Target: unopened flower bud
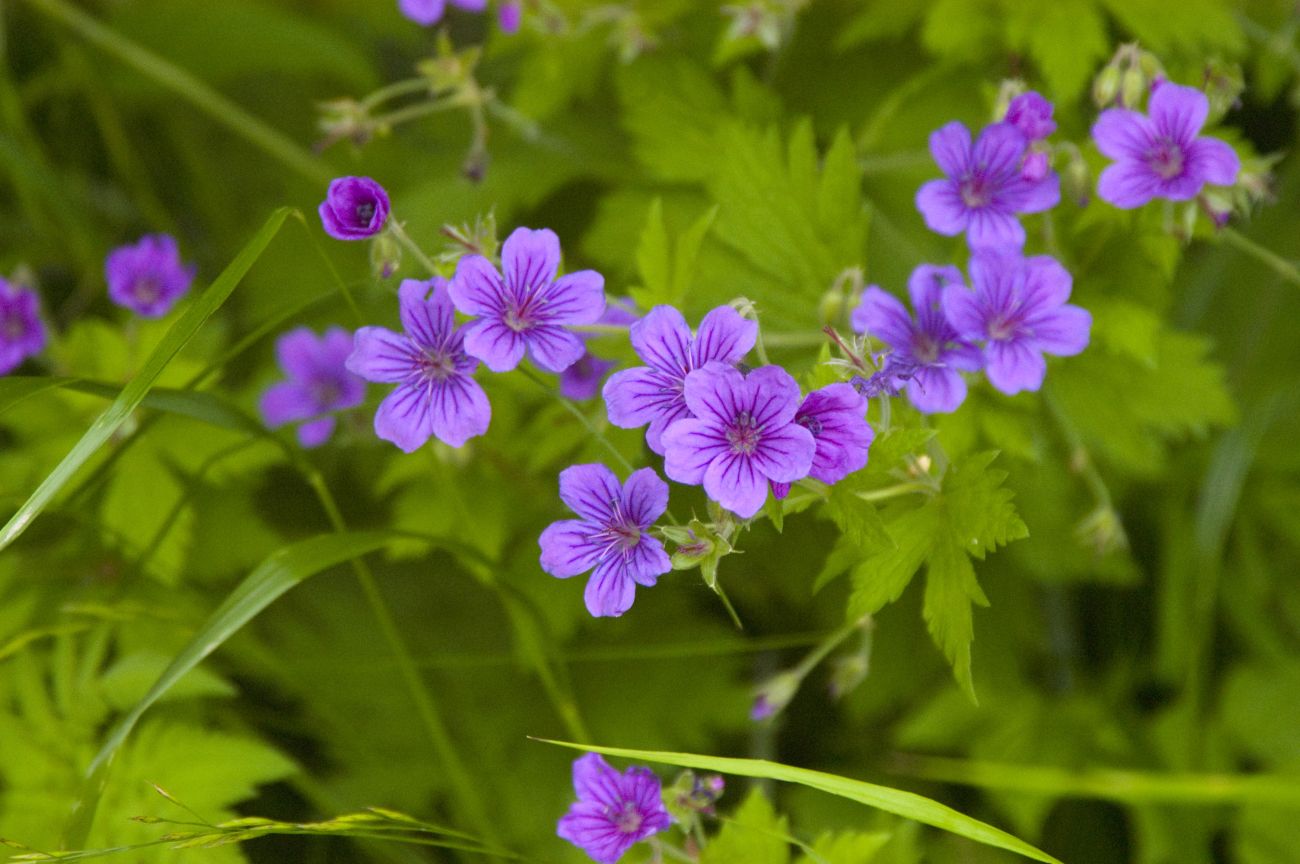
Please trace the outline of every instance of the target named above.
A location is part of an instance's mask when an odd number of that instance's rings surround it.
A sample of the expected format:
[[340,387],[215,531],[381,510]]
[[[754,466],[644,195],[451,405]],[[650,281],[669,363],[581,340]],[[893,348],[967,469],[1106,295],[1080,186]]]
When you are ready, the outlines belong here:
[[770,678],[757,692],[750,714],[751,720],[760,721],[770,718],[785,708],[797,692],[802,679],[793,672],[787,671]]
[[1103,109],[1111,106],[1114,102],[1118,95],[1121,81],[1121,69],[1116,65],[1112,63],[1105,66],[1093,82],[1092,96],[1094,103],[1098,108]]
[[1120,104],[1124,107],[1137,110],[1148,90],[1148,80],[1141,70],[1132,66],[1123,73],[1120,83]]
[[375,237],[371,243],[369,255],[372,272],[377,279],[389,279],[399,268],[403,251],[397,240],[388,232],[383,232]]
[[1206,189],[1201,193],[1200,200],[1202,208],[1211,219],[1216,228],[1222,228],[1226,226],[1233,212],[1235,198],[1234,189]]
[[1062,191],[1063,197],[1068,197],[1077,202],[1081,207],[1086,205],[1090,197],[1091,189],[1089,172],[1087,164],[1077,146],[1068,143],[1062,148],[1067,155],[1065,164],[1061,173]]

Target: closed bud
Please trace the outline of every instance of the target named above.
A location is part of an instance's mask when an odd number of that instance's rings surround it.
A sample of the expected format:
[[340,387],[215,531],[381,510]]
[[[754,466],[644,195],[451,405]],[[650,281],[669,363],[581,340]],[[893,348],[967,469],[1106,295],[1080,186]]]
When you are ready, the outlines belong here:
[[1222,228],[1226,226],[1234,210],[1234,203],[1237,199],[1235,188],[1224,188],[1212,189],[1206,188],[1199,197],[1202,208],[1211,219],[1216,228]]
[[1097,107],[1103,109],[1111,106],[1115,101],[1119,92],[1121,77],[1121,70],[1116,64],[1112,63],[1105,66],[1093,82],[1092,96],[1094,103]]
[[837,659],[833,662],[829,686],[831,697],[838,700],[854,690],[866,679],[869,669],[869,660],[865,653],[857,652]]
[[846,300],[843,290],[837,285],[823,295],[819,303],[818,309],[819,321],[822,325],[834,325],[840,322],[846,311]]
[[388,279],[399,269],[402,255],[402,250],[400,244],[388,231],[376,235],[370,246],[369,254],[372,273],[378,279]]
[[1061,175],[1062,189],[1062,194],[1076,201],[1081,207],[1086,205],[1090,197],[1091,189],[1089,169],[1078,147],[1072,144],[1067,144],[1062,147],[1067,156]]
[[1123,73],[1120,83],[1120,104],[1124,107],[1136,110],[1140,107],[1143,98],[1146,94],[1148,89],[1148,79],[1139,68],[1131,67]]
[[759,688],[750,712],[751,720],[756,721],[766,720],[783,710],[797,692],[802,679],[791,670],[772,677]]

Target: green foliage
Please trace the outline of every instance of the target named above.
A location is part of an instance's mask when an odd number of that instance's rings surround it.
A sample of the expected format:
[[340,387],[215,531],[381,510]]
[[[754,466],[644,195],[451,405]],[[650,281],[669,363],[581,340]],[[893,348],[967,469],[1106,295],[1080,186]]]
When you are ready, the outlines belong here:
[[725,823],[717,835],[701,853],[700,864],[741,864],[748,861],[754,864],[789,864],[788,824],[786,819],[777,815],[771,804],[761,791],[754,789]]

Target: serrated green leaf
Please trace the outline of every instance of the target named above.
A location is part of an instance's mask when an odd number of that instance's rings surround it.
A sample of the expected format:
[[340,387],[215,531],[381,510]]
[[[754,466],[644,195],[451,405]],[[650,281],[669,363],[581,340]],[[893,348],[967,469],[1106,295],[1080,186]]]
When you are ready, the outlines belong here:
[[955,677],[972,702],[977,702],[971,672],[971,644],[975,636],[971,604],[987,606],[988,601],[979,586],[969,556],[953,542],[941,542],[931,551],[928,560],[923,612],[930,633],[953,667]]
[[853,589],[847,614],[850,619],[874,613],[898,598],[929,555],[940,527],[940,513],[933,506],[923,506],[903,511],[888,522],[887,527],[894,548],[875,554],[856,566],[852,571]]
[[701,852],[699,864],[787,864],[789,857],[789,845],[782,838],[789,833],[786,817],[778,817],[772,805],[759,789],[753,789],[739,808],[726,820],[718,833]]
[[888,832],[868,832],[847,831],[843,832],[821,834],[812,845],[812,852],[800,859],[799,864],[871,864],[877,854],[893,835]]

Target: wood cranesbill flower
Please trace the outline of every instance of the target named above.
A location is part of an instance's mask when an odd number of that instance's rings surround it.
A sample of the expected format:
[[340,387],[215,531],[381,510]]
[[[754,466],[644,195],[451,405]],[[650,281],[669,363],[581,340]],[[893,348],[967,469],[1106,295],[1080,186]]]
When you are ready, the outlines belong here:
[[333,238],[343,240],[361,240],[375,236],[384,228],[390,213],[390,202],[387,193],[379,183],[368,177],[348,176],[334,179],[329,185],[326,198],[319,206],[318,210],[324,230]]
[[17,286],[0,277],[0,375],[6,374],[19,366],[25,359],[42,351],[47,343],[46,328],[39,315],[39,298],[34,290]]
[[399,287],[399,311],[405,334],[399,334],[382,327],[363,327],[355,333],[355,348],[346,361],[347,369],[371,382],[399,384],[379,405],[374,422],[376,435],[409,453],[419,449],[432,436],[453,447],[460,447],[470,438],[483,434],[489,426],[491,411],[486,394],[472,376],[478,363],[464,351],[463,329],[455,326],[453,306],[445,279],[437,278],[428,281],[404,280]]
[[465,326],[465,350],[497,373],[515,369],[527,351],[537,366],[552,372],[563,372],[585,353],[585,343],[567,327],[595,323],[605,310],[604,278],[593,270],[576,271],[557,278],[561,255],[559,239],[550,229],[517,228],[502,245],[502,273],[481,255],[462,256],[448,290],[457,310],[478,317]]
[[1049,256],[1022,257],[1018,252],[988,251],[975,254],[969,267],[973,291],[958,283],[944,288],[943,306],[947,319],[962,339],[984,342],[985,371],[992,386],[1007,395],[1040,389],[1046,372],[1045,354],[1068,356],[1078,354],[1088,345],[1092,317],[1085,309],[1067,304],[1073,279],[1061,264]]
[[166,234],[153,234],[142,237],[135,243],[119,247],[110,252],[105,261],[105,273],[109,298],[116,304],[129,309],[144,318],[157,318],[167,314],[177,301],[188,292],[196,272],[194,265],[182,264],[176,239]]
[[539,539],[541,568],[555,577],[568,578],[593,569],[583,597],[590,613],[597,617],[618,617],[628,610],[634,601],[636,584],[652,588],[658,577],[672,568],[661,541],[646,532],[667,509],[669,486],[650,468],[635,470],[621,486],[610,468],[596,463],[575,465],[562,471],[559,478],[560,499],[581,518],[558,521],[545,528]]
[[273,428],[300,421],[297,433],[301,445],[309,448],[323,444],[335,430],[333,413],[356,407],[365,399],[365,383],[345,368],[345,361],[353,350],[353,335],[345,329],[332,327],[319,337],[309,328],[301,327],[281,336],[275,345],[278,364],[287,380],[274,385],[266,391],[259,403],[260,413],[268,427]]
[[753,517],[764,504],[770,483],[791,483],[808,475],[816,449],[814,437],[808,429],[794,422],[800,403],[800,387],[780,366],[761,367],[746,376],[730,365],[713,361],[687,375],[684,390],[686,404],[693,416],[673,422],[663,434],[666,475],[677,482],[703,485],[707,496],[743,518]]
[[632,766],[619,775],[599,754],[589,753],[578,758],[573,765],[573,783],[578,799],[558,822],[557,835],[580,848],[599,864],[614,864],[634,844],[669,828],[671,819],[662,799],[662,788],[658,777],[646,767]]
[[[916,268],[908,279],[908,292],[917,317],[913,320],[900,300],[876,286],[868,286],[851,318],[854,330],[879,338],[892,348],[886,358],[886,378],[897,377],[913,406],[923,413],[944,413],[954,411],[965,399],[968,387],[960,372],[978,370],[984,365],[979,349],[961,338],[948,321],[943,310],[943,292],[947,285],[963,285],[962,275],[955,267],[924,264]],[[906,375],[895,375],[899,370],[906,370]]]
[[672,306],[656,306],[630,328],[629,337],[634,350],[647,365],[618,371],[606,382],[603,392],[610,423],[621,428],[636,428],[648,424],[645,441],[655,453],[664,454],[663,433],[672,422],[691,416],[684,395],[684,381],[691,372],[713,361],[729,364],[736,364],[754,347],[758,332],[758,323],[744,318],[731,306],[718,307],[706,314],[694,336],[681,313]]
[[1022,174],[1030,142],[1019,129],[1007,122],[992,124],[983,130],[972,146],[971,133],[963,123],[953,121],[930,135],[930,152],[947,178],[926,182],[917,193],[916,204],[928,227],[940,234],[952,236],[965,232],[971,249],[1024,245],[1025,234],[1016,214],[1042,212],[1059,203],[1059,177],[1050,170],[1037,180]]
[[1130,109],[1114,108],[1104,111],[1092,128],[1092,135],[1100,152],[1116,161],[1101,172],[1098,184],[1099,197],[1117,207],[1127,209],[1139,207],[1155,198],[1183,201],[1195,198],[1205,184],[1229,185],[1235,182],[1241,163],[1232,147],[1217,138],[1197,137],[1207,118],[1209,105],[1206,95],[1197,89],[1165,81],[1157,83],[1151,94],[1147,117]]

